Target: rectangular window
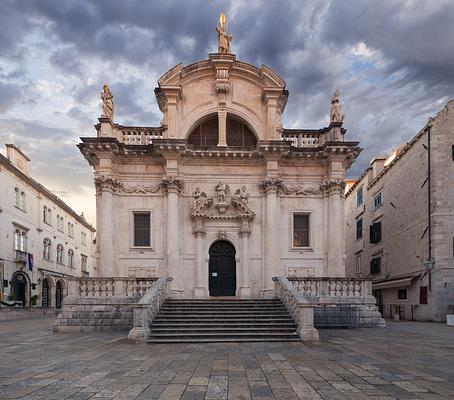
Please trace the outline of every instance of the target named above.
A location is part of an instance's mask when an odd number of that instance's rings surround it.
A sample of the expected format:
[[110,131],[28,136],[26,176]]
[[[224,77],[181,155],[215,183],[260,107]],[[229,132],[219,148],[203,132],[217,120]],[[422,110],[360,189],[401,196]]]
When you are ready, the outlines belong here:
[[398,289],[398,299],[401,300],[406,300],[407,298],[407,289]]
[[428,287],[420,287],[420,304],[428,304]]
[[293,248],[305,247],[309,247],[309,214],[293,214]]
[[362,271],[361,270],[361,263],[362,259],[361,261],[362,256],[361,255],[357,255],[356,258],[356,272],[357,276],[360,276]]
[[359,206],[363,204],[363,188],[362,186],[357,190],[356,195],[356,200],[357,206]]
[[381,257],[373,257],[370,263],[370,274],[379,274],[381,271]]
[[150,239],[150,212],[135,212],[134,215],[134,246],[147,247],[151,246]]
[[381,221],[377,221],[379,222],[374,222],[370,227],[370,243],[379,243],[381,240]]
[[382,194],[381,192],[377,194],[374,198],[374,205],[375,209],[376,209],[380,207],[381,207],[382,203]]
[[363,220],[364,219],[360,218],[356,220],[356,238],[357,240],[362,238],[363,232]]

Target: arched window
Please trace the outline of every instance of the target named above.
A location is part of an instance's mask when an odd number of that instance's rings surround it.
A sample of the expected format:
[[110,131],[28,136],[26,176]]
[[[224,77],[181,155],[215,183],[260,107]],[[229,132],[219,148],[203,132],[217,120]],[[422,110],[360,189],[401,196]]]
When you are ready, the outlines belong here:
[[[227,146],[232,147],[240,147],[245,148],[255,147],[257,143],[256,137],[248,124],[238,117],[228,114],[226,124],[226,138]],[[212,115],[202,120],[194,129],[193,129],[188,137],[188,145],[191,147],[200,147],[204,148],[218,146],[218,141],[219,123],[217,115]]]
[[56,260],[58,264],[63,264],[63,246],[62,244],[58,244],[57,247],[57,255]]
[[14,233],[14,247],[16,251],[20,251],[25,252],[26,250],[26,232],[19,229],[16,229]]
[[50,226],[52,223],[52,212],[50,208],[48,208],[48,218],[47,222]]
[[72,249],[69,249],[68,252],[68,267],[73,268],[74,266],[74,253]]
[[50,260],[51,248],[51,242],[49,238],[45,238],[43,242],[43,258],[47,260]]
[[20,208],[20,190],[16,187],[14,190],[14,205],[19,208]]

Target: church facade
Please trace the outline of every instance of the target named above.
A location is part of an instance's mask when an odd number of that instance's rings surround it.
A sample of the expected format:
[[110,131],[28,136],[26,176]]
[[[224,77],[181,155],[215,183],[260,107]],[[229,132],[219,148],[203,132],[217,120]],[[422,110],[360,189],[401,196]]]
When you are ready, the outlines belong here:
[[272,296],[275,276],[304,277],[345,277],[344,192],[346,171],[359,154],[358,142],[345,141],[338,92],[331,101],[331,120],[329,126],[321,129],[287,129],[282,127],[281,116],[285,109],[288,93],[284,80],[268,66],[257,67],[238,60],[225,46],[205,60],[187,66],[177,65],[160,77],[155,93],[163,118],[159,127],[124,126],[114,122],[113,96],[106,85],[103,92],[104,110],[96,128],[98,136],[81,138],[80,150],[94,170],[97,208],[98,277],[172,277],[171,296],[181,298],[208,298],[212,296],[236,296],[240,298],[264,298]]

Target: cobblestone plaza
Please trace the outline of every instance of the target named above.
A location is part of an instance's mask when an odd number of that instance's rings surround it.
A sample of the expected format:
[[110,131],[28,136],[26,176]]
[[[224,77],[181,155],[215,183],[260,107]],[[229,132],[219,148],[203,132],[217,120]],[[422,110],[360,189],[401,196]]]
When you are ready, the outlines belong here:
[[447,399],[454,398],[453,328],[440,324],[412,322],[388,323],[388,327],[381,329],[338,330],[320,330],[321,341],[316,343],[291,342],[285,343],[156,344],[129,345],[124,333],[82,334],[51,334],[52,317],[44,319],[0,322],[1,344],[0,399],[132,399],[190,400],[253,399]]

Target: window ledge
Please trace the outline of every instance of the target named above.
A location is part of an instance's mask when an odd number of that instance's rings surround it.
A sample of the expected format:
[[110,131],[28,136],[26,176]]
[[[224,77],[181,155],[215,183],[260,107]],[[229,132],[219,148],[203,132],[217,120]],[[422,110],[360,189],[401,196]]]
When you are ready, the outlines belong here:
[[139,251],[143,251],[152,252],[156,250],[153,247],[149,246],[131,246],[129,250],[132,251],[138,252]]
[[292,252],[301,252],[299,253],[306,252],[314,252],[314,249],[311,247],[293,247],[289,250]]

